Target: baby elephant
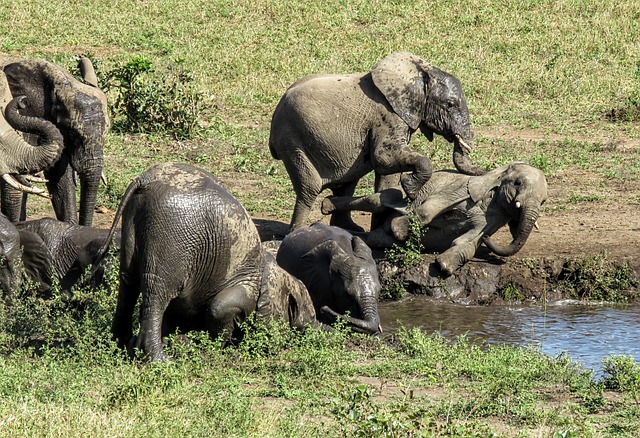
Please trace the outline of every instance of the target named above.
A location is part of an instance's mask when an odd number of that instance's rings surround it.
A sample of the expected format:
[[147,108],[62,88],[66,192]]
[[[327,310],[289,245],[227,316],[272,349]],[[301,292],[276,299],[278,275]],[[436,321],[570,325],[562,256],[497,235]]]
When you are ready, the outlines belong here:
[[[397,242],[406,240],[408,236],[410,215],[413,214],[422,226],[422,240],[425,250],[442,252],[436,259],[442,271],[450,275],[474,256],[479,245],[483,243],[494,253],[501,256],[510,256],[516,254],[526,242],[537,220],[541,207],[547,199],[547,183],[543,172],[524,163],[515,162],[495,169],[481,176],[469,176],[453,171],[434,172],[433,176],[421,190],[414,202],[409,205],[400,190],[390,189],[367,197],[328,197],[323,201],[322,212],[327,214],[337,211],[359,210],[380,213],[386,212],[388,216],[384,226],[371,231],[366,239],[371,247],[388,247]],[[493,241],[490,236],[508,224],[513,238],[511,243],[503,246]]]
[[310,294],[320,322],[332,324],[342,317],[355,331],[372,334],[382,331],[377,306],[378,297],[381,288],[376,265],[369,248],[361,239],[338,227],[316,223],[308,227],[298,229],[287,235],[280,245],[277,255],[277,263],[305,284]]
[[[257,229],[245,209],[210,173],[187,164],[167,163],[154,166],[137,177],[125,191],[113,223],[112,232],[122,215],[122,246],[120,256],[120,286],[116,311],[112,327],[113,336],[121,346],[140,348],[151,360],[166,360],[161,337],[176,330],[207,330],[213,338],[223,334],[228,340],[238,333],[239,326],[247,316],[258,309],[260,314],[265,316],[280,312],[295,326],[316,322],[306,289],[270,259],[262,248]],[[132,329],[134,308],[141,293],[143,298],[140,308],[140,332],[134,339]]]

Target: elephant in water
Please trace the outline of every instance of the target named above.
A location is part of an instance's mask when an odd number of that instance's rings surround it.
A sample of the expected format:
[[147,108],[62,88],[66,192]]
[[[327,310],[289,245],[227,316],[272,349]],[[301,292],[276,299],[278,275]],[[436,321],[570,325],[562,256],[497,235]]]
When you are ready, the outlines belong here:
[[[126,190],[116,213],[111,232],[122,216],[122,245],[120,255],[120,286],[117,305],[112,327],[113,335],[120,345],[139,348],[153,360],[166,360],[161,337],[176,330],[207,330],[213,338],[223,334],[228,341],[239,334],[239,325],[254,311],[263,316],[282,316],[294,326],[318,325],[308,292],[302,283],[283,270],[262,247],[257,229],[245,209],[210,173],[190,165],[178,163],[165,163],[150,168],[135,179]],[[140,310],[140,330],[137,337],[133,337],[133,313],[140,294],[143,298]],[[105,253],[112,237],[108,236],[100,253]]]
[[[480,175],[485,171],[471,164],[469,156],[474,137],[466,100],[459,80],[410,53],[396,51],[377,63],[370,72],[344,75],[316,75],[303,78],[291,85],[279,102],[272,117],[269,144],[272,157],[283,160],[297,197],[291,222],[291,229],[304,226],[314,202],[322,190],[330,188],[335,196],[352,196],[359,179],[371,171],[376,171],[375,191],[397,186],[397,178],[390,175],[406,172],[399,180],[410,199],[414,199],[432,174],[432,165],[427,157],[411,150],[408,145],[412,134],[418,129],[431,141],[436,133],[454,144],[454,164],[463,174]],[[351,230],[362,231],[352,220],[349,211],[335,211],[330,223]]]
[[[328,197],[323,200],[322,211],[326,215],[336,211],[362,210],[388,215],[383,227],[371,230],[366,241],[372,247],[384,248],[408,239],[410,215],[414,215],[422,227],[422,242],[426,251],[441,252],[436,259],[442,271],[450,275],[474,256],[479,245],[483,243],[494,253],[501,256],[510,256],[516,254],[526,242],[537,220],[541,207],[547,199],[547,181],[542,171],[524,163],[516,162],[499,167],[481,176],[468,176],[455,171],[436,171],[410,205],[399,190],[389,189],[373,195],[361,197]],[[505,225],[509,226],[513,239],[509,245],[499,245],[490,237]]]
[[[94,69],[89,59],[83,57],[78,61],[84,82],[79,81],[60,67],[48,61],[8,57],[0,57],[0,68],[8,86],[7,90],[12,97],[25,96],[24,106],[20,110],[22,115],[43,119],[55,125],[62,137],[64,144],[62,155],[53,165],[44,172],[56,217],[62,221],[91,226],[99,187],[103,173],[103,151],[105,139],[110,125],[106,96],[98,87]],[[14,188],[2,183],[2,212],[13,222],[26,219],[26,197]],[[78,174],[80,185],[80,200],[79,219],[76,199],[76,187],[74,172]]]
[[[377,304],[381,287],[378,276],[377,267],[369,247],[359,238],[342,229],[320,223],[316,223],[311,226],[297,229],[284,238],[278,250],[276,258],[279,265],[304,283],[311,296],[319,321],[331,325],[342,317],[355,331],[372,334],[382,332]],[[348,312],[348,317],[342,316]]]

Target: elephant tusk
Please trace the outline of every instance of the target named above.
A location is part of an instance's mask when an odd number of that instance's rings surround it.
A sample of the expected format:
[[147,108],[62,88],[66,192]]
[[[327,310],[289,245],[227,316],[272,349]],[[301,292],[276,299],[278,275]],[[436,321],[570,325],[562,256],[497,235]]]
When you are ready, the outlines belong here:
[[541,229],[540,228],[537,221],[535,222],[534,223],[534,228],[537,230]]
[[471,153],[472,148],[465,142],[459,134],[455,134],[455,137],[460,145],[467,153]]
[[8,183],[12,187],[27,193],[31,193],[45,198],[50,199],[50,195],[46,190],[25,185],[17,181],[14,177],[9,174],[3,174],[2,179]]
[[108,185],[108,182],[105,174],[104,173],[103,171],[101,174],[101,179],[102,183],[106,186]]
[[378,324],[378,329],[379,333],[383,333],[383,330],[381,324]]
[[516,200],[515,207],[519,209],[520,207],[521,209],[521,204],[518,200],[517,202]]
[[26,181],[37,183],[46,183],[49,181],[48,180],[39,176],[27,174],[23,176]]

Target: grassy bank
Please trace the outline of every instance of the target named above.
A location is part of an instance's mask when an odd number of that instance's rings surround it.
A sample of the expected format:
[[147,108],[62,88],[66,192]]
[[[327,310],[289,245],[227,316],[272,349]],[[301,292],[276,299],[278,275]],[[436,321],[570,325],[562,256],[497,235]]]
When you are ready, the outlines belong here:
[[565,356],[549,357],[528,348],[472,345],[463,336],[453,342],[415,330],[404,330],[381,339],[355,335],[341,329],[331,333],[310,330],[301,335],[275,323],[253,322],[243,343],[226,349],[203,334],[170,338],[167,350],[175,361],[163,364],[143,364],[129,359],[108,340],[110,316],[116,303],[111,288],[83,294],[80,290],[72,304],[56,299],[47,302],[23,296],[16,306],[2,309],[0,347],[0,435],[5,436],[290,436],[504,436],[588,436],[621,435],[633,436],[640,431],[640,368],[628,357],[607,358],[604,375],[596,377]]

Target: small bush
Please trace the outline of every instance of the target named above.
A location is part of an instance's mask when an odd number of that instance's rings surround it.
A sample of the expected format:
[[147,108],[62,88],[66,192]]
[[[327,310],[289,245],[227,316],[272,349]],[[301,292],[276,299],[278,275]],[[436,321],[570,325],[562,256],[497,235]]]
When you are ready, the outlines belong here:
[[636,404],[640,404],[640,367],[631,356],[613,356],[603,360],[603,369],[604,375],[602,381],[606,389],[628,393],[632,397]]
[[385,250],[385,256],[388,261],[401,267],[406,267],[415,266],[421,263],[423,259],[422,256],[423,245],[421,240],[423,233],[422,227],[415,215],[409,214],[409,235],[406,241],[401,244],[393,244],[392,247]]
[[149,59],[143,56],[137,56],[125,64],[106,73],[104,91],[115,95],[112,101],[111,110],[114,130],[124,132],[169,134],[178,139],[190,139],[200,134],[200,118],[203,108],[202,94],[196,92],[191,85],[193,78],[192,74],[185,70],[180,60],[162,71],[156,71]]

